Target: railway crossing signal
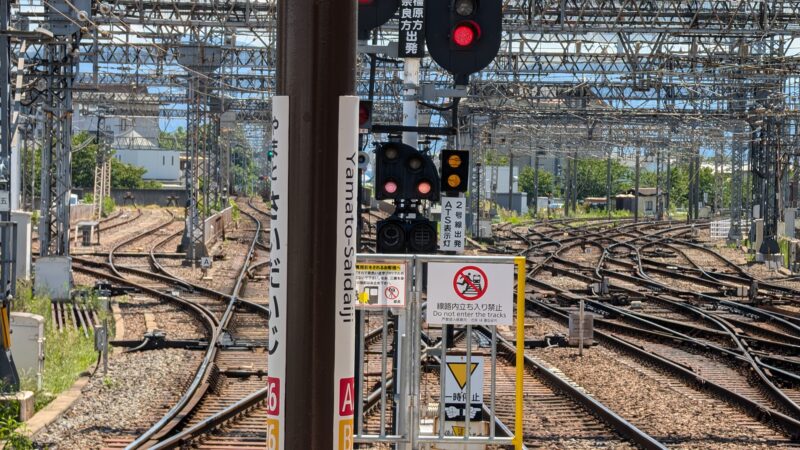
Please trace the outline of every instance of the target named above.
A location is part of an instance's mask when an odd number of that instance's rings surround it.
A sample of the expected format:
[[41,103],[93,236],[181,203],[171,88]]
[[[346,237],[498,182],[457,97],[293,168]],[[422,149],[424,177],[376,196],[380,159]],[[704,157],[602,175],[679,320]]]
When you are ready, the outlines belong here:
[[400,4],[400,0],[358,0],[358,18],[357,31],[359,40],[367,40],[371,31],[389,21],[395,14],[399,8]]
[[425,2],[425,36],[428,50],[432,59],[444,69],[453,74],[456,85],[466,85],[470,74],[480,71],[494,59],[500,49],[502,28],[502,0],[440,0]]
[[441,160],[441,191],[449,193],[462,193],[467,191],[469,179],[469,151],[461,150],[442,150],[440,154]]
[[376,200],[421,200],[438,201],[440,197],[440,184],[438,172],[430,156],[419,151],[408,145],[397,142],[381,143],[376,152],[375,176]]

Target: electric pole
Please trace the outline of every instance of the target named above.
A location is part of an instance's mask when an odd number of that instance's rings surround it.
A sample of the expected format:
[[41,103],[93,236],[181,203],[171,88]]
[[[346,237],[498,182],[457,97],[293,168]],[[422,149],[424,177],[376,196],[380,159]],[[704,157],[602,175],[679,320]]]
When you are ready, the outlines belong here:
[[359,398],[353,391],[355,294],[354,285],[358,143],[358,99],[354,97],[356,66],[356,2],[348,0],[278,0],[278,37],[277,97],[273,99],[273,118],[272,122],[274,157],[271,162],[272,206],[270,320],[268,428],[268,449],[301,449],[352,448],[354,402]]

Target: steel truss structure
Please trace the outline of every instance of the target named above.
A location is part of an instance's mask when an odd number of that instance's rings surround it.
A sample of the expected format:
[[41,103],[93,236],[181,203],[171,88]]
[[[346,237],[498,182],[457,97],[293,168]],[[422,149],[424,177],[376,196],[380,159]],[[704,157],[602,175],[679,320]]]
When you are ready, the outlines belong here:
[[[504,0],[504,34],[500,53],[487,69],[471,78],[468,97],[459,102],[459,123],[452,124],[452,99],[426,100],[420,125],[457,126],[459,133],[434,147],[455,146],[472,149],[473,173],[488,177],[487,158],[499,152],[535,158],[560,158],[565,186],[574,186],[575,159],[614,157],[633,161],[640,154],[642,167],[657,167],[657,189],[665,194],[656,209],[661,216],[671,208],[669,170],[681,165],[691,169],[689,215],[696,218],[701,197],[698,174],[708,162],[715,167],[717,189],[724,174],[735,187],[728,200],[711,194],[715,211],[731,211],[735,229],[757,212],[779,215],[781,207],[788,204],[789,173],[798,176],[797,123],[800,99],[800,3],[756,0],[725,0],[710,2],[624,0]],[[231,146],[215,138],[227,128],[219,123],[223,114],[245,132],[248,146],[263,150],[269,138],[270,99],[275,90],[277,10],[275,0],[111,0],[107,1],[19,0],[12,6],[12,17],[20,30],[32,31],[52,20],[51,6],[62,12],[60,21],[76,26],[82,39],[72,41],[75,73],[59,72],[62,80],[74,75],[70,92],[78,109],[122,116],[151,116],[166,121],[184,121],[190,137],[187,143],[186,186],[192,193],[188,213],[187,237],[199,231],[205,206],[222,203],[229,187],[227,154]],[[373,123],[401,123],[403,92],[403,61],[383,53],[376,58],[360,57],[358,69],[358,92],[375,100]],[[36,87],[43,67],[34,57],[55,44],[24,46],[16,39],[11,50],[26,57],[23,103],[38,97],[47,117],[64,117],[53,112],[72,113],[55,82],[53,96]],[[419,72],[422,83],[448,88],[453,80],[426,57]],[[385,45],[398,39],[396,19],[374,32],[370,44]],[[64,158],[66,129],[56,120],[51,127],[63,138],[47,145]],[[773,188],[780,190],[780,205],[768,205],[766,201]],[[213,56],[213,64],[196,62],[198,48]],[[483,138],[487,133],[508,138],[503,144]],[[472,209],[477,212],[480,195],[471,195]],[[483,185],[473,179],[473,192]]]

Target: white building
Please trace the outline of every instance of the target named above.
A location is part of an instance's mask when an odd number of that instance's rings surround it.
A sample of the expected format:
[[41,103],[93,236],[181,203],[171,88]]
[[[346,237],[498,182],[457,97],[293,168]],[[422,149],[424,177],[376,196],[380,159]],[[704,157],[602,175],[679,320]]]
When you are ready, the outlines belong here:
[[[159,145],[160,128],[157,117],[113,117],[106,117],[106,126],[114,135],[112,147],[114,151],[114,158],[122,162],[145,168],[144,179],[172,183],[179,183],[182,177],[181,158],[183,151],[163,149]],[[79,130],[84,130],[95,133],[97,125],[96,118],[91,116],[82,116],[74,119],[74,127]],[[185,143],[178,143],[180,149]]]

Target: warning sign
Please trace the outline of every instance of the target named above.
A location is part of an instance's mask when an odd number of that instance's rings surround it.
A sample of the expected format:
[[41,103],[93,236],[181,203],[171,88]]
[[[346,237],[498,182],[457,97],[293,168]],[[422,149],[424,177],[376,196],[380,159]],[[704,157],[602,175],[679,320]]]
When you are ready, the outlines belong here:
[[453,284],[454,290],[459,297],[465,300],[470,301],[478,300],[485,294],[488,287],[488,279],[484,271],[480,268],[476,266],[467,266],[458,270],[453,279]]
[[405,303],[407,264],[403,263],[360,263],[356,264],[356,286],[361,306],[378,308],[385,307],[403,307]]
[[[445,419],[450,420],[465,420],[466,414],[466,405],[469,401],[471,406],[470,419],[476,419],[480,417],[483,400],[483,358],[473,357],[468,365],[466,356],[448,355],[446,361],[445,388]],[[469,397],[466,391],[469,382]]]
[[431,263],[428,268],[427,293],[427,323],[432,324],[486,325],[513,325],[513,302],[514,264]]

